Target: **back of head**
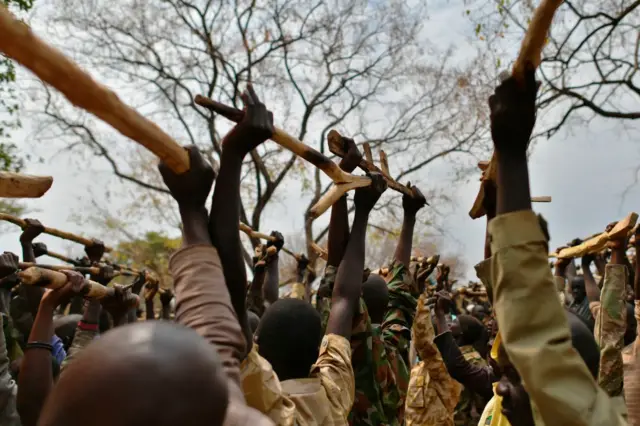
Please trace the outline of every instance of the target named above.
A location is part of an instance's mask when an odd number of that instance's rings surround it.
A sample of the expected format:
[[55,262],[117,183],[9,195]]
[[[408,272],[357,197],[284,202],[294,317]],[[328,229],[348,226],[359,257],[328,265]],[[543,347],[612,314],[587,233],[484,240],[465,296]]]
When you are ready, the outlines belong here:
[[597,378],[599,370],[600,351],[593,335],[584,319],[583,319],[572,311],[565,309],[566,316],[569,324],[571,334],[572,344],[583,360],[594,378]]
[[488,350],[489,334],[483,323],[476,318],[470,315],[464,315],[464,314],[457,317],[460,327],[460,343],[463,345],[473,345],[483,358],[486,357]]
[[69,365],[47,399],[39,421],[41,426],[78,426],[82,425],[105,426],[133,426],[148,424],[156,426],[187,424],[196,426],[221,425],[224,421],[229,395],[226,376],[217,355],[216,349],[191,330],[168,322],[150,321],[116,328],[92,343]]
[[312,365],[316,362],[323,333],[320,315],[309,303],[296,299],[280,299],[268,308],[262,317],[256,333],[260,355],[269,361],[280,380],[308,377]]
[[382,321],[387,308],[389,295],[386,281],[379,274],[370,274],[368,278],[362,285],[362,296],[365,302],[371,321],[376,324],[380,324]]
[[62,340],[64,344],[65,350],[68,350],[72,343],[75,333],[78,322],[82,319],[82,315],[78,314],[67,315],[61,316],[54,318],[53,327],[54,325],[55,334]]

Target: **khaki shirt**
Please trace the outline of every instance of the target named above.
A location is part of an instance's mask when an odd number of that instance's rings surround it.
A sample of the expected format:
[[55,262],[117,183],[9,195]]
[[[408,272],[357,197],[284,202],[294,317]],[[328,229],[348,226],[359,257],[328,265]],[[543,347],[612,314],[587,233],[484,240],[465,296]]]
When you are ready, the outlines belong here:
[[555,285],[548,265],[548,247],[536,216],[530,209],[501,215],[492,220],[489,225],[493,257],[492,268],[494,283],[493,295],[496,313],[504,345],[510,359],[522,378],[532,402],[536,405],[544,424],[569,426],[576,425],[627,425],[617,405],[598,385],[582,360],[573,348],[570,331],[562,308],[558,301]]
[[3,319],[0,314],[0,425],[5,426],[21,426],[21,421],[16,406],[18,387],[16,383],[12,378],[10,372],[10,361],[8,356],[2,324]]
[[412,340],[421,361],[412,368],[405,406],[405,422],[407,426],[453,426],[453,420],[454,410],[458,401],[462,386],[450,377],[441,355],[433,341],[435,336],[429,308],[425,305],[425,294],[422,294],[418,300],[416,312],[412,328]]
[[341,336],[329,334],[324,336],[317,361],[312,368],[309,378],[280,381],[269,362],[259,355],[257,345],[253,346],[252,350],[242,364],[242,387],[248,405],[268,416],[279,426],[299,426],[322,425],[330,426],[347,425],[347,418],[354,402],[355,380],[351,364],[351,350],[349,341]]
[[594,335],[600,349],[600,358],[598,384],[611,396],[621,396],[623,392],[623,367],[622,352],[624,344],[624,335],[626,331],[626,266],[610,264],[606,266],[604,284],[601,292],[600,301],[590,303],[591,312],[595,320]]
[[228,379],[229,401],[224,426],[248,425],[255,426],[270,426],[274,423],[262,414],[247,406],[240,385],[240,359],[246,351],[246,344],[226,286],[217,249],[209,245],[194,245],[185,247],[174,253],[169,262],[169,268],[174,280],[176,306],[175,321],[191,328],[213,345],[211,349],[217,351]]

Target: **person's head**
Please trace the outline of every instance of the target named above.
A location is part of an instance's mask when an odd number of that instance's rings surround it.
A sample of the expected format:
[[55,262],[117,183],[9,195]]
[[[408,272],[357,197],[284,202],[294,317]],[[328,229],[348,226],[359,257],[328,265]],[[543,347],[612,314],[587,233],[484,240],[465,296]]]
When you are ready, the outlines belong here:
[[637,321],[635,317],[634,310],[634,306],[633,302],[631,303],[626,303],[626,329],[624,337],[624,346],[628,345],[634,342],[636,338],[637,325]]
[[255,313],[252,311],[248,310],[247,313],[247,317],[250,329],[251,329],[252,334],[256,334],[255,333],[258,327],[260,321],[260,317]]
[[71,363],[49,395],[40,417],[39,426],[79,426],[83,425],[104,426],[134,426],[148,424],[159,426],[183,424],[198,426],[221,425],[224,420],[229,398],[228,380],[218,358],[216,349],[190,329],[165,321],[150,321],[116,328],[92,343]]
[[458,345],[461,346],[472,345],[484,359],[487,353],[487,345],[489,338],[489,336],[484,324],[472,316],[463,314],[456,317],[452,324],[452,332],[456,338]]
[[385,312],[386,311],[389,297],[387,283],[379,274],[370,274],[362,286],[362,295],[368,310],[372,323],[377,324],[382,323]]
[[[502,397],[503,412],[512,425],[532,426],[535,424],[529,396],[523,385],[519,375],[514,367],[508,364],[501,366],[502,376],[495,392]],[[580,356],[594,379],[598,377],[599,368],[600,352],[592,333],[582,318],[571,311],[565,310],[567,320],[569,325],[573,347]]]
[[583,276],[576,276],[571,282],[571,291],[573,298],[576,303],[581,303],[585,299],[586,295],[585,284]]
[[486,308],[482,305],[478,304],[474,306],[471,312],[472,316],[482,322],[487,314]]
[[256,341],[258,345],[260,355],[269,361],[280,380],[308,377],[311,367],[316,361],[319,354],[319,348],[323,334],[320,315],[309,303],[296,299],[280,299],[267,309],[261,319],[256,334]]

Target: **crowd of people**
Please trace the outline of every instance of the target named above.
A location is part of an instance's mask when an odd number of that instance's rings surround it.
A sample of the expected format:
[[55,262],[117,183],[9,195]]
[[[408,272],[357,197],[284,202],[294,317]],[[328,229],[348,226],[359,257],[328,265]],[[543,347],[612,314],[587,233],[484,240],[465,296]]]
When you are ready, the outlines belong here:
[[[355,190],[353,220],[350,224],[346,195],[332,205],[324,272],[317,290],[311,286],[315,274],[304,257],[298,257],[297,282],[287,297],[280,297],[278,259],[285,240],[277,231],[254,258],[253,277],[249,283],[239,233],[241,171],[244,157],[274,134],[273,116],[249,85],[243,95],[244,118],[226,135],[217,173],[194,146],[187,147],[191,168],[180,175],[160,163],[161,176],[179,208],[183,232],[182,247],[173,254],[169,263],[174,289],[159,289],[141,275],[129,286],[109,284],[114,275],[103,258],[105,247],[99,243],[87,247],[86,265],[100,266],[88,279],[114,289],[108,298],[90,298],[87,278],[77,271],[64,270],[64,286],[21,284],[19,256],[8,251],[1,255],[0,426],[268,425],[437,426],[617,425],[640,424],[640,382],[636,365],[636,333],[640,302],[640,260],[627,256],[630,234],[609,241],[605,250],[582,257],[579,272],[574,259],[558,258],[550,268],[547,223],[532,211],[526,151],[536,119],[535,99],[538,87],[532,70],[521,84],[512,77],[502,81],[489,100],[497,176],[495,182],[486,179],[484,205],[487,216],[485,257],[475,266],[480,283],[453,289],[447,268],[437,258],[412,258],[415,219],[427,201],[416,186],[403,199],[403,223],[392,262],[373,271],[366,269],[365,246],[369,215],[387,186],[381,174],[369,173],[372,185]],[[34,241],[44,229],[38,221],[29,219],[21,234],[22,262],[35,263],[47,248]],[[345,154],[338,166],[347,173],[353,172],[363,158],[355,141],[343,137]],[[153,303],[158,296],[162,307],[157,319]],[[204,206],[214,186],[210,211]]]

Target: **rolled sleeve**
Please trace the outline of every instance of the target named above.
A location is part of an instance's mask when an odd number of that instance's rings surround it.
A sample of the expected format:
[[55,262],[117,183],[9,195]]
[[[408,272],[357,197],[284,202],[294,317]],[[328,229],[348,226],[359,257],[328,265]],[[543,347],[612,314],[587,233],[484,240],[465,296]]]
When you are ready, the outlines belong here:
[[492,244],[495,309],[504,345],[511,361],[521,375],[533,403],[537,406],[545,424],[580,425],[621,425],[626,423],[609,397],[597,384],[577,352],[573,349],[569,327],[563,309],[559,303],[554,282],[548,266],[548,248],[537,218],[533,211],[528,210],[505,214],[497,217],[490,222],[489,229]]
[[174,280],[176,300],[176,309],[175,320],[179,323],[193,329],[210,343],[215,344],[223,365],[228,376],[240,385],[240,360],[246,351],[246,344],[225,283],[218,252],[214,247],[206,245],[193,245],[180,249],[171,257],[169,267]]
[[329,334],[324,336],[321,344],[319,356],[311,371],[311,377],[316,377],[320,379],[322,385],[325,390],[332,408],[333,413],[339,414],[340,418],[335,420],[343,420],[346,424],[348,415],[352,408],[354,402],[355,382],[354,372],[351,363],[351,346],[349,341],[343,337],[333,334]]

